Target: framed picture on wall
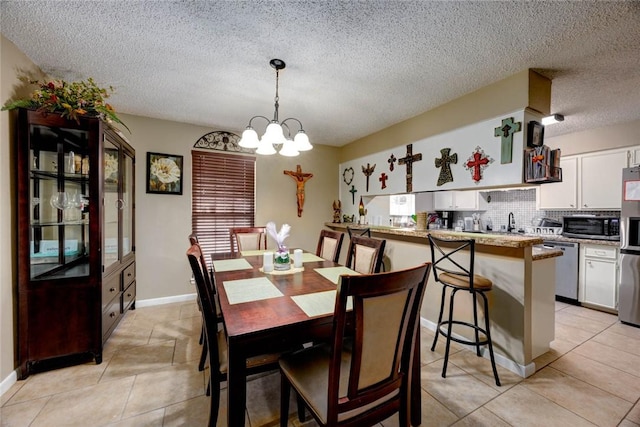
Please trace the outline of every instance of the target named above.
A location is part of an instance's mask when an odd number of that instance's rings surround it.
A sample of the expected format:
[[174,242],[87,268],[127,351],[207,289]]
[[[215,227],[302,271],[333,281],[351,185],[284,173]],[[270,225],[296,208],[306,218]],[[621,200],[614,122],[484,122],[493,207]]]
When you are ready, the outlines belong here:
[[182,184],[183,156],[177,155],[147,152],[146,189],[146,193],[182,195]]
[[543,145],[544,126],[540,123],[536,121],[530,121],[528,124],[527,145],[530,147],[538,147]]

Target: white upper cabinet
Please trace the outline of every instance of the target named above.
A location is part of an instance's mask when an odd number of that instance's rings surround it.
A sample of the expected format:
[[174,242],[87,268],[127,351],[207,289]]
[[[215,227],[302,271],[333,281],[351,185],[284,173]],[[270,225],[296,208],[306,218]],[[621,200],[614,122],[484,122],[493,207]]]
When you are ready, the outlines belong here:
[[435,210],[452,210],[462,211],[485,210],[486,208],[484,205],[482,195],[476,190],[470,190],[466,191],[443,191],[434,193],[434,204]]
[[610,209],[617,210],[621,209],[622,187],[622,169],[628,166],[628,151],[625,150],[600,153],[592,155],[585,155],[580,158],[581,166],[580,179],[580,209]]
[[617,149],[580,155],[564,157],[560,162],[563,182],[540,185],[538,195],[538,209],[545,210],[621,210],[622,169],[628,166],[631,151],[626,149]]
[[567,157],[560,160],[560,166],[562,169],[562,182],[546,184],[540,186],[538,194],[538,209],[557,209],[568,210],[577,208],[577,185],[578,159],[575,157]]

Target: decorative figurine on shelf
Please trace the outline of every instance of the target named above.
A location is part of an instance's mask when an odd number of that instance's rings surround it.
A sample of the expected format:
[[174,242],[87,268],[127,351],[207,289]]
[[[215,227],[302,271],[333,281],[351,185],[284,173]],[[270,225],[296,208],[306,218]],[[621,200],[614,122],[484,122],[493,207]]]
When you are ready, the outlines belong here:
[[361,225],[365,225],[366,223],[366,219],[367,209],[364,208],[364,204],[361,196],[359,206],[359,224]]
[[291,176],[296,182],[297,188],[296,194],[297,198],[297,216],[300,217],[302,216],[305,194],[305,188],[304,188],[306,181],[313,177],[313,174],[309,173],[303,173],[300,165],[297,164],[296,171],[289,171],[285,170],[284,174]]
[[344,214],[343,217],[343,222],[346,223],[353,223],[355,219],[355,215],[351,215],[351,216]]
[[335,200],[333,203],[333,212],[334,210],[333,217],[333,223],[340,223],[341,221],[340,216],[341,218],[341,204],[340,200]]

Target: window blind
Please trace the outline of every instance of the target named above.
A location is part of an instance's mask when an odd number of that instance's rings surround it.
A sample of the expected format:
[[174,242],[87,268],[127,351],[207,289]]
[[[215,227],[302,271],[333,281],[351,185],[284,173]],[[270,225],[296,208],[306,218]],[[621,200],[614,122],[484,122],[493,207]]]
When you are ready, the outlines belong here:
[[254,225],[255,213],[255,157],[220,153],[212,153],[193,150],[192,155],[192,232],[197,235],[204,254],[208,259],[211,254],[223,254],[231,252],[229,236],[229,229],[233,227],[250,227]]

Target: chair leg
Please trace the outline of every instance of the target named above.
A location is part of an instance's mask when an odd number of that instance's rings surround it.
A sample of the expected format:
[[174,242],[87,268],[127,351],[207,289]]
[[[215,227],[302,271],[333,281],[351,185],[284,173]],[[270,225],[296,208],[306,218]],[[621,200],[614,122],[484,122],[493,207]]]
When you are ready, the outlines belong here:
[[202,350],[198,367],[199,371],[203,371],[205,367],[205,364],[208,353],[208,349],[207,340],[204,340],[202,347]]
[[481,293],[484,301],[484,306],[485,314],[484,312],[485,322],[485,328],[489,351],[492,368],[495,380],[497,386],[501,386],[496,367],[491,337],[490,332],[490,326],[488,301],[486,295],[483,293]]
[[289,408],[290,390],[290,385],[288,381],[282,373],[281,376],[281,393],[280,416],[280,427],[287,427],[288,423]]
[[431,351],[434,351],[436,346],[438,337],[440,332],[440,325],[442,321],[443,311],[445,302],[446,288],[447,287],[443,286],[442,291],[440,308],[438,320],[436,324],[436,331],[435,335],[434,340],[431,347]]
[[203,319],[203,324],[201,329],[201,333],[199,339],[199,344],[202,345],[203,345],[204,341],[204,332],[205,334],[204,325],[204,321]]
[[474,321],[474,326],[475,344],[477,356],[480,357],[481,355],[479,342],[480,342],[479,336],[477,306],[477,293],[475,292],[471,292],[472,296],[473,311]]
[[447,327],[446,345],[445,352],[444,360],[443,364],[442,377],[446,379],[446,373],[449,355],[451,338],[452,332],[453,318],[454,300],[457,289],[452,289],[450,297],[449,319]]
[[211,402],[210,406],[209,427],[216,427],[219,410],[220,396],[220,383],[213,384],[213,376],[210,376],[210,378],[208,386],[211,390]]

